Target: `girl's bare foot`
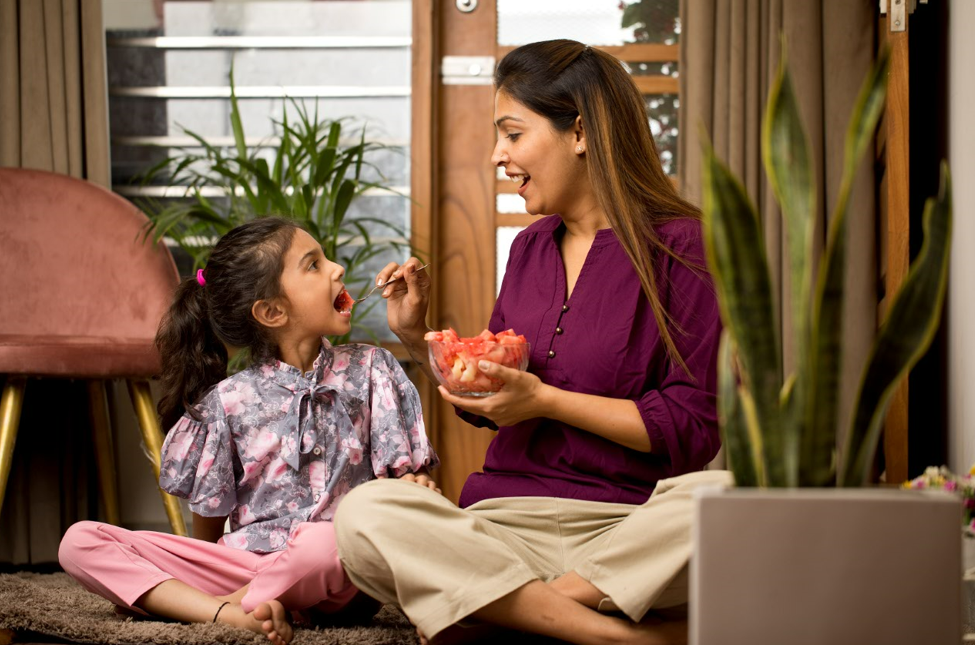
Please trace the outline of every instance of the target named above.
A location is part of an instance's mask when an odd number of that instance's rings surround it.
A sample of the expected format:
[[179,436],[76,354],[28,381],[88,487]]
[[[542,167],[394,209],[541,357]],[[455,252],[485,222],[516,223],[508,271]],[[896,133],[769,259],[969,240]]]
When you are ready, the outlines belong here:
[[277,599],[260,604],[250,614],[246,614],[240,604],[232,603],[226,606],[218,615],[218,622],[244,629],[266,636],[272,645],[288,645],[294,637],[293,629],[288,619],[288,613]]
[[255,619],[260,621],[261,630],[274,645],[287,645],[294,637],[293,629],[288,619],[289,613],[278,600],[271,600],[256,607],[251,615]]

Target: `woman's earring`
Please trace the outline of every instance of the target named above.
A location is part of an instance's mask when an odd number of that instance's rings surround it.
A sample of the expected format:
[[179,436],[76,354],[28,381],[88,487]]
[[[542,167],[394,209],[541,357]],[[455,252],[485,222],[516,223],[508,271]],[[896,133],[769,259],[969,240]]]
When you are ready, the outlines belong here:
[[583,147],[581,146],[577,146],[576,148],[576,152],[578,153],[582,153],[583,151]]

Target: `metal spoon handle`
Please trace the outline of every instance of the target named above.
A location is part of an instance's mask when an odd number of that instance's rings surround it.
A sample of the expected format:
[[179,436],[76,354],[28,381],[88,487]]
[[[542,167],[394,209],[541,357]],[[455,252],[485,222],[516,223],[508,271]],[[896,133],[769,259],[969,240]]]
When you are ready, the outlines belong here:
[[[363,301],[369,297],[378,290],[382,289],[396,281],[402,279],[402,276],[388,280],[384,283],[374,286],[366,295],[359,298],[354,302],[357,304]],[[425,269],[429,266],[429,263],[419,267],[414,271],[419,271]]]

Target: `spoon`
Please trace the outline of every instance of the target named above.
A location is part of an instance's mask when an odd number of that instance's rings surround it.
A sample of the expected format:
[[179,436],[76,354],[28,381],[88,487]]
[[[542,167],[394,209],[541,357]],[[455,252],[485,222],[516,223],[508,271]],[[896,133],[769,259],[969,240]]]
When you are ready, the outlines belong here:
[[[384,283],[376,285],[365,295],[355,300],[353,304],[358,304],[369,297],[378,290],[382,289],[396,281],[402,279],[402,275],[400,277],[391,279]],[[419,271],[427,268],[430,264],[425,264],[419,267],[414,271]]]

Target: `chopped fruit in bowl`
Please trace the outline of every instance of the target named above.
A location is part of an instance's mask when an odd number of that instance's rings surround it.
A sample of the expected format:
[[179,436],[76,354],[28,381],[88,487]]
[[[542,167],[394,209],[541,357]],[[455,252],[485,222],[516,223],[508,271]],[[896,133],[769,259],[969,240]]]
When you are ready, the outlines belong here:
[[333,302],[333,306],[339,313],[350,313],[355,303],[355,302],[347,290],[343,289]]
[[453,328],[441,331],[430,331],[424,337],[429,346],[429,355],[433,372],[437,379],[452,395],[483,397],[496,393],[503,385],[502,381],[483,374],[478,367],[478,362],[484,360],[522,371],[526,369],[529,361],[530,345],[522,335],[515,334],[511,329],[494,334],[487,330],[472,338],[461,338]]

